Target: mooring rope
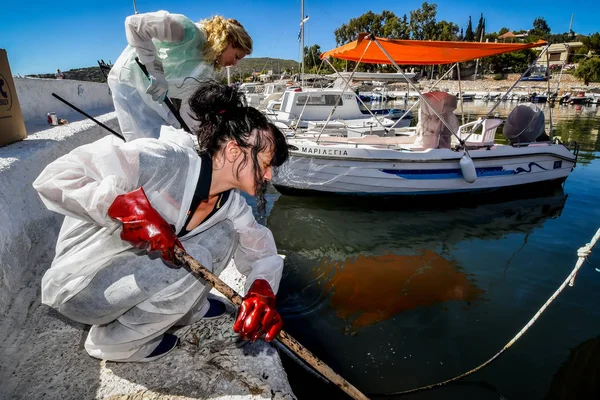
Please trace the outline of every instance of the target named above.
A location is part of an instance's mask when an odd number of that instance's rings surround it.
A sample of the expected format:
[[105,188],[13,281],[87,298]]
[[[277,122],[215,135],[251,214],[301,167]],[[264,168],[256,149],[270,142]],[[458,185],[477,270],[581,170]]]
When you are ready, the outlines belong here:
[[499,351],[492,357],[477,367],[455,377],[441,382],[413,389],[391,393],[381,394],[373,394],[373,396],[392,396],[403,395],[426,390],[445,385],[452,382],[457,381],[478,371],[488,365],[514,344],[536,321],[539,317],[546,309],[564,289],[568,285],[572,287],[576,276],[583,264],[591,253],[592,248],[600,238],[600,227],[591,241],[584,246],[578,249],[577,253],[578,259],[574,268],[561,285],[539,310],[521,330]]

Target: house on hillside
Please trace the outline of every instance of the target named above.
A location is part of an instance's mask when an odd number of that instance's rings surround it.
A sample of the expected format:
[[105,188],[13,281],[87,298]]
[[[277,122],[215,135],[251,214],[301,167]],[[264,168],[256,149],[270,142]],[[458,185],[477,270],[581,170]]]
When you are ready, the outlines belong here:
[[521,40],[521,41],[526,39],[529,35],[529,30],[527,31],[522,33],[516,34],[514,36],[516,39]]
[[581,42],[572,42],[568,43],[558,43],[550,45],[546,53],[539,58],[537,62],[538,65],[554,65],[558,65],[562,66],[564,64],[568,65],[577,63],[579,60],[575,56],[576,51],[585,45]]
[[517,41],[522,41],[528,37],[529,36],[528,31],[522,33],[516,34],[515,34],[510,31],[498,36],[497,41],[505,42],[509,42],[511,43]]
[[498,41],[507,42],[513,42],[514,38],[515,40],[515,35],[511,32],[509,31],[497,37]]

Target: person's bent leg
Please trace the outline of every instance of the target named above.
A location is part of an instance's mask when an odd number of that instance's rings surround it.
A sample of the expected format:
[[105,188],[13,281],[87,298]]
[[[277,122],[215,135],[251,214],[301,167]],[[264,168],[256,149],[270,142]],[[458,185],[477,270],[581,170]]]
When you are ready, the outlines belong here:
[[[93,325],[86,341],[85,347],[89,354],[98,358],[117,361],[140,361],[151,353],[161,340],[163,333],[185,316],[204,307],[210,286],[206,286],[183,268],[175,269],[169,268],[159,259],[152,260],[145,255],[137,255],[132,252],[115,258],[112,263],[97,274],[87,287],[60,307],[59,311],[72,319]],[[224,221],[204,232],[182,241],[183,246],[189,254],[217,275],[224,269],[232,255],[237,243],[237,236],[230,221]]]
[[[198,302],[198,298],[203,291],[204,285],[189,272],[186,277],[156,293],[144,301],[132,307],[112,322],[104,325],[96,325],[92,326],[85,343],[85,348],[90,355],[97,358],[116,361],[139,361],[151,354],[162,338],[162,335],[188,312]],[[210,261],[205,257],[200,257],[208,266]],[[196,258],[200,255],[196,250],[195,252]]]
[[[137,304],[118,318],[115,322],[105,325],[92,327],[85,344],[86,349],[91,356],[118,361],[139,361],[148,356],[158,344],[164,332],[174,325],[180,325],[184,322],[193,323],[209,309],[207,298],[212,286],[204,284],[190,273],[183,280],[167,287],[141,303]],[[218,276],[225,268],[231,259],[237,246],[237,235],[230,221],[223,221],[202,232],[182,240],[182,244],[188,253],[214,274]]]

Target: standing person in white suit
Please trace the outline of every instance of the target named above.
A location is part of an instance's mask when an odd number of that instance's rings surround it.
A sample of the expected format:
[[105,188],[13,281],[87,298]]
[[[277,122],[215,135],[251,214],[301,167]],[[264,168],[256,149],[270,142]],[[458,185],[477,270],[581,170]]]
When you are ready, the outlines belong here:
[[258,223],[240,191],[253,195],[264,181],[272,178],[272,167],[282,164],[289,155],[284,135],[256,109],[244,105],[242,94],[232,87],[207,81],[190,99],[190,106],[197,116],[198,154],[190,135],[164,125],[159,139],[140,139],[128,142],[109,136],[78,148],[48,165],[33,184],[46,206],[51,210],[65,215],[52,265],[42,278],[42,302],[55,308],[66,317],[91,326],[84,348],[92,357],[115,361],[150,361],[167,353],[176,346],[178,338],[166,331],[173,326],[190,324],[204,317],[218,317],[224,313],[225,305],[215,299],[207,298],[210,288],[185,270],[174,265],[174,246],[179,245],[216,275],[220,274],[232,256],[239,271],[247,277],[244,300],[232,329],[244,338],[274,340],[283,325],[276,308],[275,297],[282,274],[283,258],[279,257],[271,231]]
[[[197,123],[190,116],[188,100],[202,81],[212,79],[215,71],[223,67],[236,65],[238,61],[252,52],[252,40],[246,30],[238,21],[217,16],[195,23],[183,15],[159,11],[150,13],[133,15],[126,18],[125,28],[128,45],[112,67],[108,77],[108,81],[122,134],[127,141],[143,137],[158,138],[161,125],[170,125],[180,129],[180,124],[164,103],[165,96],[181,100],[180,114],[190,129]],[[136,57],[146,68],[150,76],[150,81],[136,62]]]

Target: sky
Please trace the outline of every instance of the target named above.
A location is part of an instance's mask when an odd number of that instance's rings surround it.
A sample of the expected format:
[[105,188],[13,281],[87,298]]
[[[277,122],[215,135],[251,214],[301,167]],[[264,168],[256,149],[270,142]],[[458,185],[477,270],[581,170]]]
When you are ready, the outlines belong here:
[[[66,70],[97,65],[97,60],[115,61],[127,45],[124,30],[124,18],[134,13],[133,0],[80,0],[28,1],[6,0],[0,9],[3,21],[0,33],[0,48],[6,48],[13,76],[55,72],[57,68]],[[299,60],[300,54],[298,35],[301,12],[301,0],[281,0],[163,1],[137,0],[137,8],[140,13],[162,10],[185,15],[194,21],[218,15],[239,20],[245,27],[254,41],[254,53],[249,57],[266,57]],[[439,0],[428,2],[437,4],[437,21],[446,20],[466,29],[470,15],[475,29],[481,12],[486,20],[486,32],[493,32],[505,27],[515,31],[530,29],[535,18],[543,16],[554,34],[567,32],[573,14],[573,30],[580,34],[590,34],[600,31],[600,0],[583,0],[564,2],[554,1],[533,3],[520,0],[506,0],[491,2],[476,0]],[[401,17],[421,7],[423,1],[405,0],[401,1],[327,0],[304,0],[305,14],[310,17],[305,27],[305,46],[318,44],[323,52],[336,47],[334,30],[351,19],[359,16],[370,10],[377,14],[386,9]]]

